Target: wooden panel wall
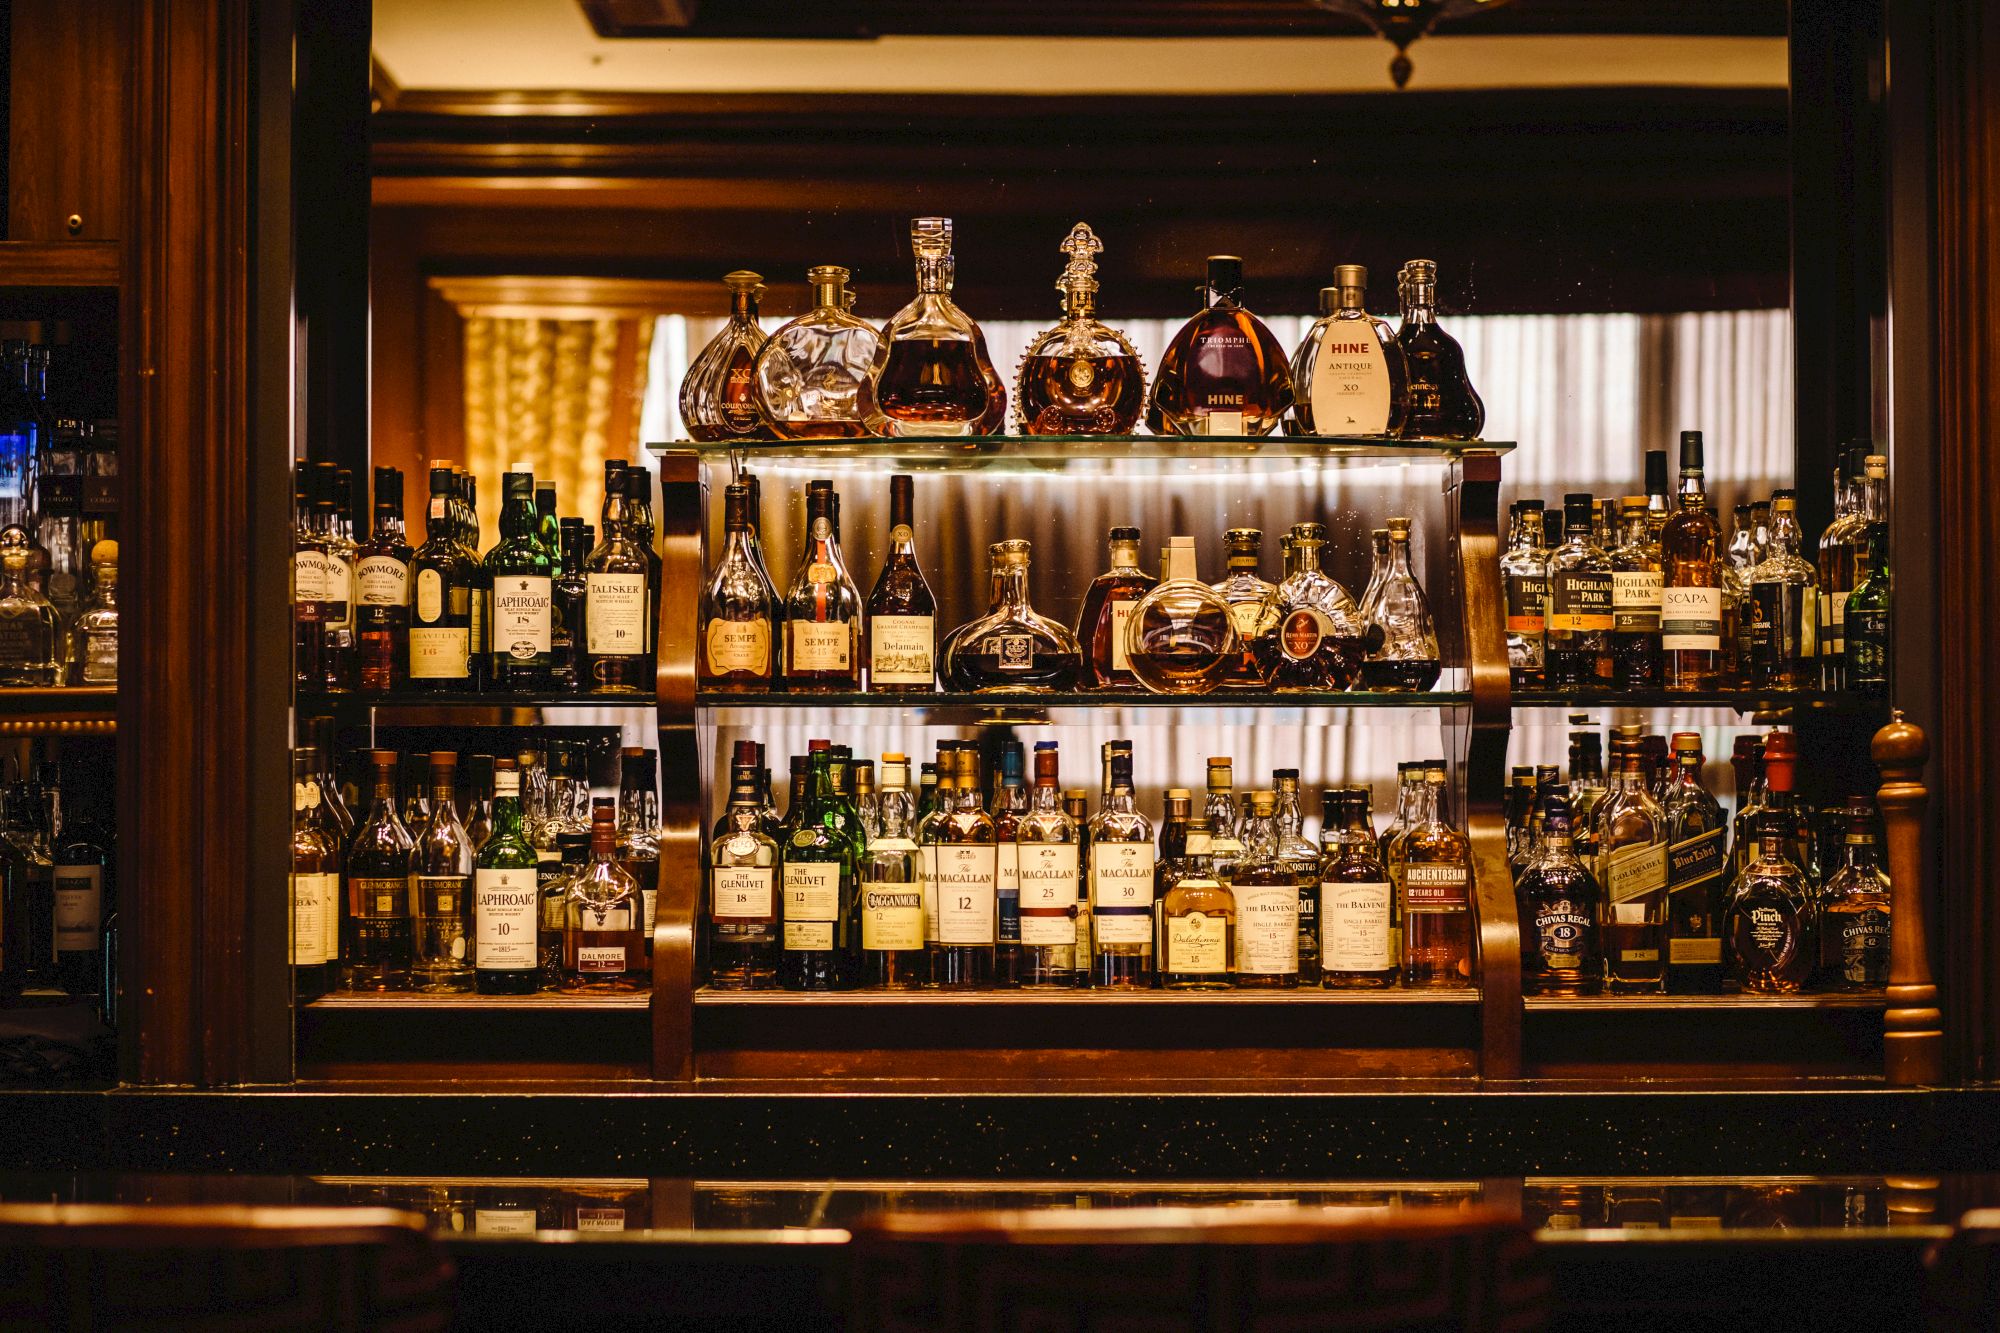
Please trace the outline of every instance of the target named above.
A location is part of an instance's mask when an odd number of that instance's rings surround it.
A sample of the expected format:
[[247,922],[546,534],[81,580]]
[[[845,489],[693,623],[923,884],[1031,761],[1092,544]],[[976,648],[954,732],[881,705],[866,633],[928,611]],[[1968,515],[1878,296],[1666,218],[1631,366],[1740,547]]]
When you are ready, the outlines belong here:
[[126,193],[128,184],[132,37],[136,5],[126,0],[12,0],[7,183],[9,240],[119,240],[127,235]]

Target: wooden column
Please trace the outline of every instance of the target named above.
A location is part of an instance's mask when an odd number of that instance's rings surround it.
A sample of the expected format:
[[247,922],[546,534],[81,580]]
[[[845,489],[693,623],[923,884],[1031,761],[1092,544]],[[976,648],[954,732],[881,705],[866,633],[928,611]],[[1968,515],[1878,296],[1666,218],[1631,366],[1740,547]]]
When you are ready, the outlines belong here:
[[697,973],[699,916],[702,900],[701,839],[705,821],[702,742],[695,706],[695,652],[702,581],[703,483],[696,454],[676,449],[660,457],[663,582],[657,643],[657,690],[662,826],[654,934],[653,1038],[655,1079],[690,1082],[695,1076],[692,995]]
[[1876,798],[1885,823],[1892,894],[1892,951],[1885,1026],[1885,1076],[1892,1085],[1904,1086],[1940,1083],[1944,1073],[1943,1019],[1931,969],[1926,929],[1923,840],[1924,809],[1928,794],[1920,779],[1930,748],[1922,730],[1906,722],[1898,709],[1892,722],[1875,733],[1871,751],[1883,779]]

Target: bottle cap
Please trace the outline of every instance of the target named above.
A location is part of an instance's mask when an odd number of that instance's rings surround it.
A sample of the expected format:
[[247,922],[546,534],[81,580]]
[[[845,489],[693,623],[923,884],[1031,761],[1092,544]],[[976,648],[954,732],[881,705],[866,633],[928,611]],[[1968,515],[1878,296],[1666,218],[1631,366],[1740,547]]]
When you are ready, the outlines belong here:
[[724,275],[723,282],[733,291],[749,292],[753,297],[763,294],[763,280],[760,274],[749,270],[736,270]]
[[1680,463],[1683,472],[1699,472],[1703,466],[1703,437],[1701,431],[1683,431],[1680,435]]
[[1275,813],[1276,805],[1276,796],[1274,792],[1262,789],[1253,791],[1249,795],[1249,801],[1252,813],[1257,816],[1269,816]]
[[108,567],[115,567],[118,561],[118,542],[109,538],[100,540],[93,545],[90,552],[90,559],[93,566]]
[[1225,255],[1211,255],[1206,260],[1206,288],[1221,294],[1232,294],[1241,290],[1243,279],[1243,262],[1240,257]]
[[1667,454],[1664,449],[1648,449],[1644,455],[1644,487],[1648,494],[1663,494],[1668,488],[1668,467]]

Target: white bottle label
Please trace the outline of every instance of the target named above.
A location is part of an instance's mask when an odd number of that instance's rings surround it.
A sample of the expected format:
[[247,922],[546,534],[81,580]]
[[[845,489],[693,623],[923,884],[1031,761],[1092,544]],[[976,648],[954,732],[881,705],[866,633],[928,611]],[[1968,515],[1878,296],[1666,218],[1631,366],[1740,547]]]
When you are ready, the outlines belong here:
[[644,651],[647,606],[646,575],[634,573],[591,573],[586,575],[586,651],[592,656],[637,655]]
[[786,923],[803,922],[835,923],[839,915],[839,862],[788,862],[783,868],[783,915]]
[[424,622],[435,622],[444,617],[443,582],[441,572],[432,568],[427,568],[419,572],[417,579],[416,604],[417,619]]
[[536,870],[532,868],[484,869],[475,870],[474,897],[475,967],[482,970],[532,970],[537,964],[537,933],[538,927]]
[[[579,973],[621,973],[627,970],[626,949],[621,945],[606,946],[602,945],[585,946],[579,945],[576,951],[576,968]],[[627,923],[617,929],[629,929],[629,911],[621,914],[627,919]]]
[[1202,433],[1212,436],[1241,436],[1245,434],[1244,414],[1241,410],[1210,411],[1205,419],[1205,429]]
[[1663,596],[1662,576],[1656,571],[1614,571],[1612,591],[1614,632],[1648,632],[1659,628]]
[[325,949],[324,922],[328,900],[338,896],[338,874],[302,873],[291,876],[293,922],[290,957],[293,965],[312,966],[330,961]]
[[476,1209],[474,1216],[474,1230],[476,1234],[495,1235],[513,1235],[532,1234],[537,1230],[535,1214],[530,1210],[502,1209]]
[[327,962],[338,962],[341,956],[340,930],[343,911],[343,883],[338,875],[328,876],[328,888],[321,901],[322,952]]
[[1045,946],[1074,945],[1078,929],[1072,918],[1078,905],[1078,847],[1074,844],[1022,843],[1017,846],[1021,944]]
[[552,632],[552,582],[549,577],[537,575],[495,574],[492,596],[492,651],[522,661],[551,652]]
[[[387,555],[370,555],[360,560],[357,570],[358,601],[361,605],[406,607],[410,604],[409,567],[403,560]],[[434,570],[426,570],[426,574],[432,582],[432,613],[428,618],[435,620],[437,616],[439,574]]]
[[1236,970],[1242,974],[1270,975],[1296,974],[1298,970],[1299,917],[1299,892],[1295,885],[1233,886],[1237,912]]
[[997,943],[997,848],[993,845],[941,844],[936,847],[935,893],[938,906],[938,943],[945,945],[991,946]]
[[1315,433],[1322,435],[1379,434],[1387,430],[1392,401],[1390,373],[1385,353],[1367,319],[1337,319],[1328,324],[1315,353],[1310,390],[1310,407]]
[[469,673],[470,643],[469,631],[463,627],[453,628],[412,628],[409,633],[410,647],[410,674],[414,679],[465,679]]
[[852,670],[853,625],[846,622],[824,623],[792,620],[788,625],[791,652],[790,665],[793,671],[833,671],[846,672]]
[[1666,651],[1720,651],[1723,614],[1723,595],[1721,587],[1667,587],[1662,591],[1661,610],[1662,649]]
[[1116,671],[1129,671],[1129,657],[1126,645],[1126,633],[1129,620],[1137,602],[1133,600],[1116,600],[1111,603],[1111,668]]
[[1391,935],[1391,886],[1387,883],[1320,883],[1321,960],[1323,969],[1330,972],[1382,972],[1395,964]]
[[1164,971],[1177,974],[1220,974],[1228,971],[1228,923],[1224,917],[1196,911],[1183,916],[1169,918],[1165,924],[1166,957]]
[[915,882],[896,883],[864,882],[862,889],[862,914],[863,948],[868,951],[917,950],[925,946],[924,900],[921,885]]
[[353,564],[342,555],[330,552],[326,562],[326,600],[331,603],[342,604],[351,604],[353,597]]
[[323,552],[308,549],[295,551],[293,570],[293,602],[298,603],[317,603],[327,600],[328,564]]
[[713,869],[711,879],[711,911],[715,920],[754,919],[768,920],[773,918],[773,870],[768,867],[740,866],[718,866]]
[[54,926],[57,952],[91,952],[99,949],[102,901],[102,868],[98,866],[57,866],[54,870]]
[[871,684],[910,684],[930,686],[934,679],[934,620],[928,616],[884,616],[869,619]]
[[1115,944],[1151,943],[1155,856],[1152,843],[1103,842],[1092,846],[1091,893],[1098,942]]

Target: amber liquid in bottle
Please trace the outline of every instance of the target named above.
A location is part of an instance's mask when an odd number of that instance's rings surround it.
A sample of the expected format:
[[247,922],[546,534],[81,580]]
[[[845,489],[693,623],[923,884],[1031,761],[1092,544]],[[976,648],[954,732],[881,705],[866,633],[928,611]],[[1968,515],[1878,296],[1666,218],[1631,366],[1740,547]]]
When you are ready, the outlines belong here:
[[1082,681],[1087,689],[1138,689],[1138,682],[1128,666],[1124,645],[1125,619],[1157,581],[1138,568],[1137,553],[1140,534],[1137,528],[1120,527],[1111,530],[1112,567],[1093,581],[1086,592],[1077,626],[1077,637],[1084,656]]
[[1144,371],[1139,358],[1117,354],[1101,356],[1042,356],[1031,358],[1021,376],[1023,434],[1117,434],[1120,423],[1129,431],[1145,389]]
[[988,389],[974,344],[968,339],[905,339],[892,342],[887,361],[877,386],[877,401],[884,415],[904,423],[957,423],[980,416],[988,404]]

